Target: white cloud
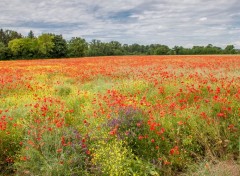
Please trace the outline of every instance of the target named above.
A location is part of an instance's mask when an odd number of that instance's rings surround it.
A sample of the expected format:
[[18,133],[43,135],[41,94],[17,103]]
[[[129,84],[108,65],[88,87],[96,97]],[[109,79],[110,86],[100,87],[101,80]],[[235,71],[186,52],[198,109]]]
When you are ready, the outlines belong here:
[[0,9],[1,13],[0,20],[0,28],[11,29],[21,32],[25,35],[31,29],[37,34],[44,32],[50,32],[61,33],[67,38],[74,36],[81,36],[89,40],[96,38],[104,41],[117,40],[123,43],[133,43],[138,42],[143,44],[158,43],[166,44],[170,46],[179,45],[187,46],[199,44],[205,45],[209,43],[222,45],[234,41],[240,41],[240,37],[239,33],[240,25],[239,19],[240,15],[239,11],[240,7],[238,0],[218,0],[218,2],[211,0],[185,0],[181,1],[175,0],[151,0],[147,1],[143,0],[90,0],[86,1],[80,0],[43,0],[39,2],[34,0],[10,0],[1,0],[1,4]]
[[207,19],[207,17],[203,17],[198,20],[200,21],[206,21]]
[[238,41],[237,41],[230,43],[235,45],[235,47],[240,48],[240,40]]

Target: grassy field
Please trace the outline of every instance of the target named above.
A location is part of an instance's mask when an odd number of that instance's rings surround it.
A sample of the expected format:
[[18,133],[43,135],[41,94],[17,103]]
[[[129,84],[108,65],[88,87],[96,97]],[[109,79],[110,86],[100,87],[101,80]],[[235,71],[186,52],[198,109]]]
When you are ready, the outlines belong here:
[[228,175],[234,173],[239,173],[239,164],[240,140],[239,136],[240,116],[240,56],[121,56],[117,57],[98,57],[94,58],[18,61],[12,61],[0,62],[0,174],[5,175],[107,175],[153,175]]

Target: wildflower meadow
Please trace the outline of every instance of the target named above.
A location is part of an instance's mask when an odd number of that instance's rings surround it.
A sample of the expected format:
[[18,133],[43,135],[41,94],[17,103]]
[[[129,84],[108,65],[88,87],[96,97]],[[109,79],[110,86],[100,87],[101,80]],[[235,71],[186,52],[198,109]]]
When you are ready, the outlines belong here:
[[[240,134],[239,130],[240,122],[240,56],[218,56],[122,56],[39,60],[0,61],[0,175],[44,175],[48,176],[67,175],[73,176],[77,175],[122,176],[133,175],[138,176],[145,175],[213,175],[221,174],[232,175],[240,173],[239,165],[240,155]],[[216,168],[222,162],[229,163]]]

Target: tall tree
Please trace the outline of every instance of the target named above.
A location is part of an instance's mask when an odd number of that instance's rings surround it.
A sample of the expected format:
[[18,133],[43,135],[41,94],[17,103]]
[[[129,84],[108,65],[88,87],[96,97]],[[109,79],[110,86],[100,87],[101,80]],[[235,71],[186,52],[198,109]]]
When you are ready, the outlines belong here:
[[103,43],[99,40],[94,39],[89,43],[88,56],[103,56],[104,54],[104,48],[103,50],[104,46],[104,43]]
[[170,50],[168,46],[164,45],[157,44],[155,48],[154,49],[154,53],[152,54],[159,55],[165,55],[169,54],[169,50]]
[[41,57],[45,57],[47,58],[51,56],[51,51],[52,53],[54,46],[53,38],[55,37],[49,34],[43,34],[39,36],[37,40],[39,48],[39,55],[37,55]]
[[28,34],[28,38],[32,38],[31,39],[35,38],[34,34],[32,30],[30,30],[30,32]]
[[87,42],[83,39],[79,37],[73,37],[68,43],[67,48],[68,46],[68,57],[81,57],[85,56],[87,52],[88,46]]
[[5,30],[5,31],[2,29],[0,29],[0,42],[4,43],[5,46],[8,46],[9,41],[13,40],[14,39],[22,38],[22,35],[19,33],[15,31],[11,30]]
[[227,54],[236,54],[236,51],[233,45],[227,45],[224,50],[224,53]]
[[11,59],[12,55],[11,50],[7,47],[1,42],[0,43],[0,60],[6,60]]
[[112,41],[107,44],[108,52],[105,54],[110,55],[123,55],[123,52],[121,43],[117,41]]
[[62,35],[49,34],[54,38],[52,40],[53,44],[54,44],[51,52],[50,53],[52,58],[62,58],[67,56],[67,43],[65,39],[63,39]]
[[175,55],[178,55],[181,48],[178,46],[174,46],[173,49]]
[[4,29],[0,29],[0,42],[4,44],[5,45],[4,41],[5,39],[5,34],[3,30]]

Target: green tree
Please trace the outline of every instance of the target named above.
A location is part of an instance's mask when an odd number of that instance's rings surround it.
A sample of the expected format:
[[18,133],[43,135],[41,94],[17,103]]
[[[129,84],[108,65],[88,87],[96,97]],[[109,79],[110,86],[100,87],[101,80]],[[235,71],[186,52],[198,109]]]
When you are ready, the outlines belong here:
[[224,50],[224,53],[227,54],[236,54],[237,53],[234,47],[234,45],[227,45]]
[[4,33],[3,29],[0,29],[0,42],[4,44],[5,46],[4,41],[5,37],[5,33]]
[[129,55],[129,45],[127,44],[123,44],[122,46],[123,54],[125,55]]
[[123,55],[122,46],[120,42],[116,41],[112,41],[106,44],[107,50],[106,55]]
[[12,53],[15,58],[32,58],[37,56],[38,48],[38,44],[36,39],[25,38],[22,38],[18,39],[14,39],[9,42],[8,46]]
[[55,37],[49,34],[43,34],[39,36],[37,40],[38,44],[38,56],[41,57],[45,57],[47,58],[51,56],[51,51],[52,53],[54,46],[53,38]]
[[221,48],[211,45],[213,44],[208,44],[204,49],[203,54],[221,54],[222,50],[221,52]]
[[23,47],[23,43],[21,39],[15,39],[11,40],[8,44],[9,49],[10,49],[13,54],[14,57],[16,58],[20,58],[22,54]]
[[35,38],[25,38],[23,39],[24,43],[24,49],[25,53],[23,53],[23,57],[28,58],[34,58],[38,57],[38,53],[39,49],[38,40]]
[[188,48],[180,47],[179,50],[178,54],[181,55],[191,55],[192,53],[192,49]]
[[30,32],[28,34],[28,38],[32,38],[31,39],[35,38],[34,34],[32,30],[30,30]]
[[169,52],[169,47],[165,45],[158,45],[154,51],[154,54],[157,55],[167,55]]
[[180,50],[183,49],[179,46],[174,46],[173,49],[175,55],[178,55]]
[[143,52],[143,47],[140,45],[136,43],[133,44],[129,46],[129,50],[130,54],[137,55],[138,54],[142,54],[143,53],[142,50]]
[[204,54],[204,46],[193,46],[192,49],[192,53],[195,54]]
[[94,39],[89,43],[88,56],[103,56],[104,54],[104,43],[103,43],[99,40]]
[[88,46],[87,42],[83,39],[79,37],[74,37],[68,42],[67,46],[68,50],[68,57],[81,57],[85,56],[87,52]]
[[5,31],[2,29],[0,29],[0,42],[1,42],[6,46],[8,46],[9,41],[13,40],[14,39],[22,38],[22,35],[19,33],[15,31],[11,30],[5,30]]
[[1,42],[0,43],[0,60],[8,60],[12,58],[12,54],[10,49],[7,47]]
[[62,35],[49,34],[53,37],[52,41],[53,43],[53,47],[51,51],[50,52],[51,57],[54,58],[62,58],[67,56],[67,43],[65,39],[63,39]]

